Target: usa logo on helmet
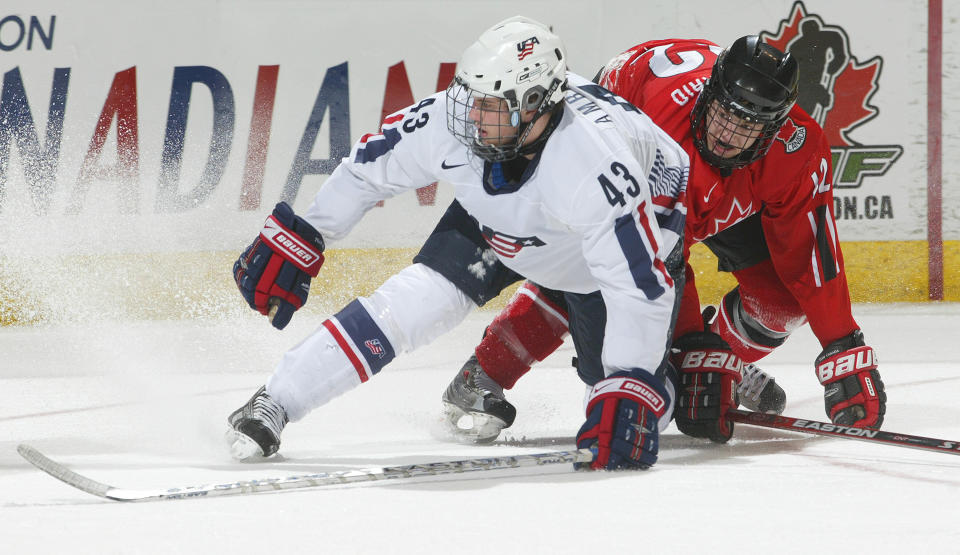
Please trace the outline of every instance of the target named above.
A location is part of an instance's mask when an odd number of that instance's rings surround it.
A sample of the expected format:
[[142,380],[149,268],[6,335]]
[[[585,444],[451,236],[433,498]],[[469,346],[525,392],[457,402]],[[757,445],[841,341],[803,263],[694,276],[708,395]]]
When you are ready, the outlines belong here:
[[527,39],[517,44],[517,48],[518,52],[517,59],[522,60],[528,56],[533,53],[535,45],[539,44],[538,40],[535,36]]

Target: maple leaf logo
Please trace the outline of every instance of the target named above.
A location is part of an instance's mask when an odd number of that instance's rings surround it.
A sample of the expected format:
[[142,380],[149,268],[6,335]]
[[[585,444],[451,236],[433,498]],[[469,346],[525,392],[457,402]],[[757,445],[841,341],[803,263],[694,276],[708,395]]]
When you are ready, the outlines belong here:
[[787,118],[782,125],[779,131],[777,138],[784,142],[789,141],[796,131],[797,127],[791,118]]
[[787,118],[782,125],[776,138],[785,144],[785,151],[789,154],[800,149],[804,144],[806,137],[806,128],[801,126],[797,126],[791,118]]
[[877,83],[883,60],[878,56],[861,63],[851,54],[848,36],[843,28],[824,24],[820,16],[808,13],[802,1],[797,1],[793,6],[789,18],[781,20],[777,34],[762,32],[761,37],[765,42],[796,57],[800,64],[800,94],[797,103],[821,125],[830,144],[834,146],[854,146],[860,144],[848,136],[851,131],[877,116],[880,110],[868,103],[879,87]]
[[694,236],[694,240],[698,242],[702,241],[711,235],[715,235],[721,231],[730,227],[758,211],[753,208],[752,201],[744,207],[736,197],[733,197],[728,213],[725,217],[714,217],[713,222],[714,228],[713,232],[703,237],[698,237]]

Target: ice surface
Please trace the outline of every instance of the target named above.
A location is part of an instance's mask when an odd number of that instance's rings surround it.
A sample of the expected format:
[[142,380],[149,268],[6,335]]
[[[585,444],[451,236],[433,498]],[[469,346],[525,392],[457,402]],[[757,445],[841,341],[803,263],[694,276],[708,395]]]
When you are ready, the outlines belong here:
[[[570,448],[581,419],[582,386],[569,366],[569,343],[506,393],[520,412],[505,441],[482,447],[446,443],[439,434],[440,395],[493,314],[481,311],[427,349],[401,358],[366,384],[286,429],[280,458],[261,464],[236,464],[229,459],[222,438],[226,416],[262,384],[280,355],[321,323],[315,316],[298,317],[281,333],[252,313],[230,322],[130,322],[0,329],[0,551],[7,553],[613,553],[836,553],[957,552],[960,548],[960,456],[740,426],[729,445],[717,446],[682,436],[672,425],[662,439],[660,462],[648,472],[588,473],[569,472],[422,483],[312,489],[273,494],[138,504],[108,502],[73,489],[31,467],[16,454],[16,444],[26,442],[91,478],[126,488],[176,486]],[[957,351],[960,305],[857,305],[855,315],[878,354],[889,399],[885,430],[960,440],[960,366]],[[821,348],[805,327],[762,364],[788,392],[786,415],[824,421],[822,394],[811,364]]]

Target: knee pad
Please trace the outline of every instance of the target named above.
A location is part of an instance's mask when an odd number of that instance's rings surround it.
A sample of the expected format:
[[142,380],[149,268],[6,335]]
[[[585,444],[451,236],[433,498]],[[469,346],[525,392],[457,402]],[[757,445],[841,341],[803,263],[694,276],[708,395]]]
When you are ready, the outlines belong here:
[[792,330],[783,329],[779,330],[766,326],[761,319],[746,309],[740,294],[740,288],[738,287],[723,297],[718,315],[710,326],[710,330],[719,335],[744,362],[752,362],[762,358],[784,343]]
[[454,285],[438,273],[420,264],[414,264],[391,277],[369,297],[356,299],[324,322],[318,330],[284,355],[276,370],[267,383],[267,390],[286,410],[291,421],[296,421],[312,410],[370,379],[398,355],[426,344],[457,325],[476,305]]
[[383,331],[397,353],[409,352],[430,343],[438,337],[457,326],[477,305],[461,290],[441,274],[423,264],[412,264],[390,278],[371,295],[359,299],[373,320]]

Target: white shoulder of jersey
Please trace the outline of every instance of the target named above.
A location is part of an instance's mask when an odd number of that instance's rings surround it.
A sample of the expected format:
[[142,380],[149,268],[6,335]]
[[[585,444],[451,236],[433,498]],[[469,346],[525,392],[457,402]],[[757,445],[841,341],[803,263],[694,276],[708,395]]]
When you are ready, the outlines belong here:
[[[386,188],[398,188],[393,193],[401,192],[412,185],[417,187],[431,182],[435,179],[443,153],[448,149],[459,150],[463,148],[446,129],[446,100],[445,91],[440,91],[384,118],[378,133],[365,134],[353,146],[349,155],[342,163],[358,176],[365,177],[372,185],[382,185]],[[392,170],[400,169],[402,174],[382,173],[388,168]]]
[[673,161],[689,165],[689,160],[684,150],[644,112],[626,100],[601,86],[578,75],[570,73],[568,77],[568,93],[565,101],[573,111],[593,120],[598,127],[616,131],[629,149],[641,161],[652,162],[653,158],[644,158],[660,150],[667,161]]
[[448,156],[463,153],[464,147],[446,130],[446,92],[441,91],[386,117],[377,132],[367,133],[354,143],[350,153],[324,183],[304,217],[328,239],[342,238],[350,231],[366,212],[379,202],[401,193],[427,185],[437,180],[443,160]]
[[683,149],[648,117],[630,103],[576,74],[568,73],[569,90],[565,97],[565,110],[563,120],[548,141],[539,171],[548,173],[558,189],[567,191],[547,198],[546,206],[569,225],[595,225],[610,218],[611,210],[632,210],[641,202],[663,196],[676,200],[685,189],[689,160]]

